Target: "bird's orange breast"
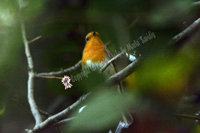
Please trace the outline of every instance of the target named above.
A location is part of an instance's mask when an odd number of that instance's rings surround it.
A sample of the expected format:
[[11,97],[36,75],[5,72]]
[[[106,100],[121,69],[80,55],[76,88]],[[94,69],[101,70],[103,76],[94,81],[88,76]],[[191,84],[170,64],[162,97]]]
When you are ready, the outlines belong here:
[[97,36],[92,36],[91,38],[90,36],[90,40],[86,43],[83,53],[82,58],[82,64],[83,68],[86,64],[86,62],[90,60],[91,62],[98,63],[104,62],[106,58],[106,53],[104,47],[105,47],[103,43],[99,37]]

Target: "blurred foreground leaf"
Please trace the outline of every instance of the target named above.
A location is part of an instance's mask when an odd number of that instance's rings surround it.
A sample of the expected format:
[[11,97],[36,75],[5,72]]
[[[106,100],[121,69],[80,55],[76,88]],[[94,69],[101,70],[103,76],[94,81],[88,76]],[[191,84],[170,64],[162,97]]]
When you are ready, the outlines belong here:
[[179,101],[177,101],[186,91],[189,80],[191,76],[196,70],[199,57],[198,51],[194,50],[190,50],[182,52],[181,52],[174,54],[168,54],[164,55],[158,54],[150,57],[145,60],[139,69],[136,73],[136,77],[135,78],[137,81],[136,85],[139,92],[144,95],[157,101],[162,103],[162,105],[164,101],[167,104],[173,104],[173,105]]
[[[3,106],[0,106],[0,115],[4,114],[5,110],[5,107],[6,109],[4,102],[3,104],[2,102]],[[0,100],[0,102],[1,102],[1,101]]]
[[126,94],[123,95],[123,96],[116,92],[111,91],[107,91],[101,92],[99,91],[95,93],[90,94],[93,96],[87,101],[86,106],[81,113],[75,116],[75,120],[68,126],[70,127],[65,129],[67,129],[71,132],[96,132],[104,130],[107,130],[116,125],[120,120],[122,116],[122,112],[126,111],[127,107],[133,104],[133,99],[132,95]]

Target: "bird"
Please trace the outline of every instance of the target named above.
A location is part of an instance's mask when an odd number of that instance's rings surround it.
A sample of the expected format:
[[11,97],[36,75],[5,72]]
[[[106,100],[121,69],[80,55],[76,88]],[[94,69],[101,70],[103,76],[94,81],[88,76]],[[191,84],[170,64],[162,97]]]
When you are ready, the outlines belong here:
[[[82,66],[83,70],[91,69],[95,70],[99,70],[108,62],[112,55],[110,53],[107,48],[104,44],[102,40],[101,40],[98,32],[94,31],[92,31],[87,34],[85,38],[86,42],[85,47],[83,51],[82,58]],[[114,67],[113,64],[110,64],[106,69],[104,72],[104,74],[108,77],[112,75],[116,72]]]
[[[85,38],[86,43],[83,51],[82,58],[82,69],[85,70],[92,69],[97,70],[101,70],[102,67],[112,58],[112,54],[111,53],[104,44],[102,40],[101,40],[98,32],[94,31],[92,31],[87,34]],[[114,63],[111,63],[105,70],[104,72],[103,70],[103,75],[107,75],[105,76],[108,77],[116,73],[117,71],[117,69]],[[129,118],[126,117],[127,115],[126,116],[123,112],[122,114],[122,118],[124,122],[124,123],[128,123],[130,125],[132,122],[132,116],[128,113],[128,116]],[[121,92],[121,88],[119,87],[118,87],[119,92]]]

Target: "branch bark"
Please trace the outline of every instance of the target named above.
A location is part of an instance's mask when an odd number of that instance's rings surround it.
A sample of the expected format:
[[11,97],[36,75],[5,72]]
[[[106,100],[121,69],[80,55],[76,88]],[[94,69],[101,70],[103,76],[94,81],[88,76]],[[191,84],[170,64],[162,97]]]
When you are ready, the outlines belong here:
[[175,116],[182,118],[191,119],[196,120],[200,120],[200,117],[191,115],[183,114],[175,114]]
[[108,61],[100,70],[102,72],[112,63],[117,59],[122,56],[122,54],[126,53],[124,52],[122,52],[120,53]]
[[121,81],[127,77],[133,72],[135,71],[138,66],[139,62],[141,61],[141,57],[140,57],[134,61],[122,70],[117,73],[113,75],[109,78],[106,80],[106,82],[112,85],[119,83]]
[[66,115],[68,113],[74,108],[87,98],[87,97],[90,93],[87,94],[79,98],[79,100],[74,103],[70,106],[64,110],[54,115],[47,118],[46,120],[39,124],[35,126],[32,130],[28,130],[28,133],[37,133],[41,131],[42,131],[48,127],[53,125],[60,121],[60,120],[64,119],[64,118]]
[[35,125],[37,125],[41,123],[42,122],[42,118],[39,112],[38,108],[34,99],[34,67],[32,57],[30,52],[29,45],[26,35],[25,25],[23,19],[22,21],[22,17],[20,20],[22,36],[23,41],[25,49],[25,53],[27,58],[28,66],[28,76],[29,74],[27,86],[28,90],[28,100],[30,107],[32,113],[35,120]]
[[28,42],[29,44],[34,42],[42,37],[43,36],[39,36],[35,38]]
[[73,66],[69,68],[59,71],[56,72],[42,73],[35,74],[35,77],[44,78],[46,78],[54,76],[58,76],[71,73],[72,72],[76,70],[80,67],[81,67],[81,60],[79,61]]
[[187,40],[194,34],[198,31],[200,30],[200,18],[198,19],[183,31],[177,35],[173,37],[169,43],[169,45],[179,45],[183,43],[183,42]]

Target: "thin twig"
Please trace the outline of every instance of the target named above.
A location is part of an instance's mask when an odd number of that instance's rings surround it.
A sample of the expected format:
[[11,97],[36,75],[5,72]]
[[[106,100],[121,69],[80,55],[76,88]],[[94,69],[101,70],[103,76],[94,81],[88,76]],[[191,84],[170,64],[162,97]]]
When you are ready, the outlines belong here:
[[[45,111],[39,110],[39,111],[43,116],[50,117],[50,115],[47,112],[44,112]],[[60,133],[63,133],[61,127],[60,127],[60,124],[57,124],[58,123],[54,124]],[[58,122],[59,123],[59,122]]]
[[123,56],[121,55],[125,53],[123,52],[120,53],[108,61],[100,70],[102,73],[110,64],[121,56]]
[[138,21],[140,17],[136,17],[138,18],[135,18],[132,22],[127,28],[128,29],[129,29],[135,25]]
[[200,120],[200,117],[191,115],[181,114],[176,114],[174,115],[182,118],[192,119],[196,120]]
[[38,108],[34,99],[34,67],[32,57],[30,52],[28,43],[26,35],[25,26],[24,22],[21,18],[20,20],[21,28],[23,43],[24,43],[26,58],[27,56],[28,68],[29,68],[28,73],[29,77],[28,78],[28,86],[27,84],[28,90],[28,100],[31,110],[32,113],[35,119],[35,125],[37,125],[41,123],[42,121],[42,119],[39,112]]
[[76,118],[74,117],[70,118],[64,119],[54,124],[54,126],[55,126],[59,125],[64,124]]
[[48,77],[54,76],[58,76],[71,73],[72,72],[76,70],[80,67],[81,67],[81,60],[78,62],[73,66],[69,68],[59,71],[56,72],[42,73],[35,74],[35,77],[44,78],[46,78],[46,76],[50,76]]
[[36,133],[41,131],[52,125],[56,124],[57,122],[63,119],[66,115],[68,113],[74,108],[87,98],[87,96],[91,93],[89,93],[85,95],[80,98],[79,99],[79,100],[74,103],[70,106],[64,110],[52,116],[51,116],[44,121],[38,125],[36,125],[32,130],[28,130],[27,129],[28,133]]
[[34,42],[42,37],[43,36],[39,36],[35,38],[28,42],[29,44]]
[[39,110],[40,114],[41,114],[46,117],[49,117],[50,115],[48,113],[41,110]]
[[[42,75],[38,77],[43,78],[49,78],[58,79],[62,79],[63,77],[51,76],[42,76]],[[37,77],[37,76],[36,75],[36,77]]]
[[58,125],[57,124],[57,128],[59,132],[59,133],[63,133],[63,132],[60,126]]
[[111,43],[111,41],[109,41],[104,44],[107,48]]

